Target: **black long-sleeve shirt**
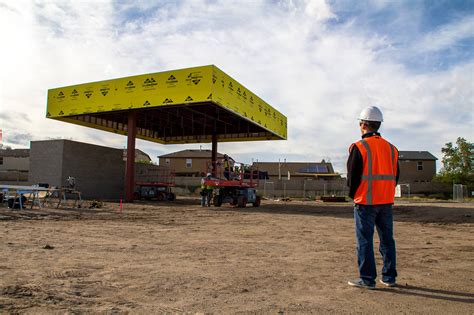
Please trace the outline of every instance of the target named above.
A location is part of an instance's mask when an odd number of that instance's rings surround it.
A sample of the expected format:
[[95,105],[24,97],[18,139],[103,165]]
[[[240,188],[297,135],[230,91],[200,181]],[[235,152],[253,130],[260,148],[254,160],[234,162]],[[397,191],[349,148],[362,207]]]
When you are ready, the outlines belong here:
[[[347,162],[347,185],[349,188],[349,197],[353,199],[358,188],[361,182],[362,175],[363,171],[363,160],[362,155],[360,151],[356,145],[353,145]],[[380,136],[380,134],[376,132],[371,132],[363,135],[361,139],[367,138],[373,136]],[[398,183],[400,172],[399,162],[397,165],[396,183]]]

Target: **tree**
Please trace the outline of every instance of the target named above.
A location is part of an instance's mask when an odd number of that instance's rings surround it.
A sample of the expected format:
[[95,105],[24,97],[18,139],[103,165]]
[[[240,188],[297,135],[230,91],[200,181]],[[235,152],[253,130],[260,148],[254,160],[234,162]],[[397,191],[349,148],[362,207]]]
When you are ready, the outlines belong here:
[[436,178],[437,181],[451,183],[470,185],[474,185],[474,172],[472,162],[473,154],[471,151],[474,146],[465,139],[459,136],[454,146],[451,142],[447,143],[441,150],[444,155],[442,159],[443,166]]

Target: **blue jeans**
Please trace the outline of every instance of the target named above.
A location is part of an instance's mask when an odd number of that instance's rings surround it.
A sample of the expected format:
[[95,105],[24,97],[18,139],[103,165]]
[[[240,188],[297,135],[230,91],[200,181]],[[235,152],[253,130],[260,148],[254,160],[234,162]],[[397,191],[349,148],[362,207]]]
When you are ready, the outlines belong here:
[[210,207],[210,203],[212,195],[212,190],[204,189],[201,192],[201,206],[203,207],[207,206]]
[[395,241],[393,237],[393,227],[392,204],[386,205],[355,205],[354,210],[356,236],[357,240],[357,251],[358,265],[360,277],[366,284],[375,284],[375,280],[377,275],[376,268],[373,245],[374,226],[376,227],[380,241],[380,245],[379,250],[382,256],[383,261],[382,276],[383,281],[394,282],[397,276],[396,265],[396,252]]

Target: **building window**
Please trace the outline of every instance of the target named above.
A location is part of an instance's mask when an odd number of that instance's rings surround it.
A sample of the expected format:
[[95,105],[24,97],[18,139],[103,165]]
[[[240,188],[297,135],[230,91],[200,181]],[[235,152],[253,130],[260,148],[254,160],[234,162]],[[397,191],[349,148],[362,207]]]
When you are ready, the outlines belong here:
[[0,157],[0,165],[3,165],[3,157]]
[[418,161],[417,164],[417,169],[418,171],[422,171],[423,169],[423,162],[422,161]]
[[186,168],[192,168],[192,159],[186,159]]
[[165,159],[165,164],[169,166],[170,164],[170,159],[168,158]]

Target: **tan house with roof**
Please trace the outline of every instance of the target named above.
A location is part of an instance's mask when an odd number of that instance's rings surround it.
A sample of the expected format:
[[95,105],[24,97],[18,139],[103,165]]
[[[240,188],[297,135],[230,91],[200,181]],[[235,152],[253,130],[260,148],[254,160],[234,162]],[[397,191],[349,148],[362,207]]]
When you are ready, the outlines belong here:
[[431,182],[436,174],[436,162],[437,158],[427,151],[399,151],[400,174],[399,183],[402,184],[406,184],[420,182]]
[[[175,171],[176,176],[186,176],[201,177],[205,175],[208,171],[208,166],[211,160],[211,150],[194,150],[184,150],[171,153],[159,156],[159,166],[168,166]],[[217,152],[217,160],[223,160],[223,154]]]

